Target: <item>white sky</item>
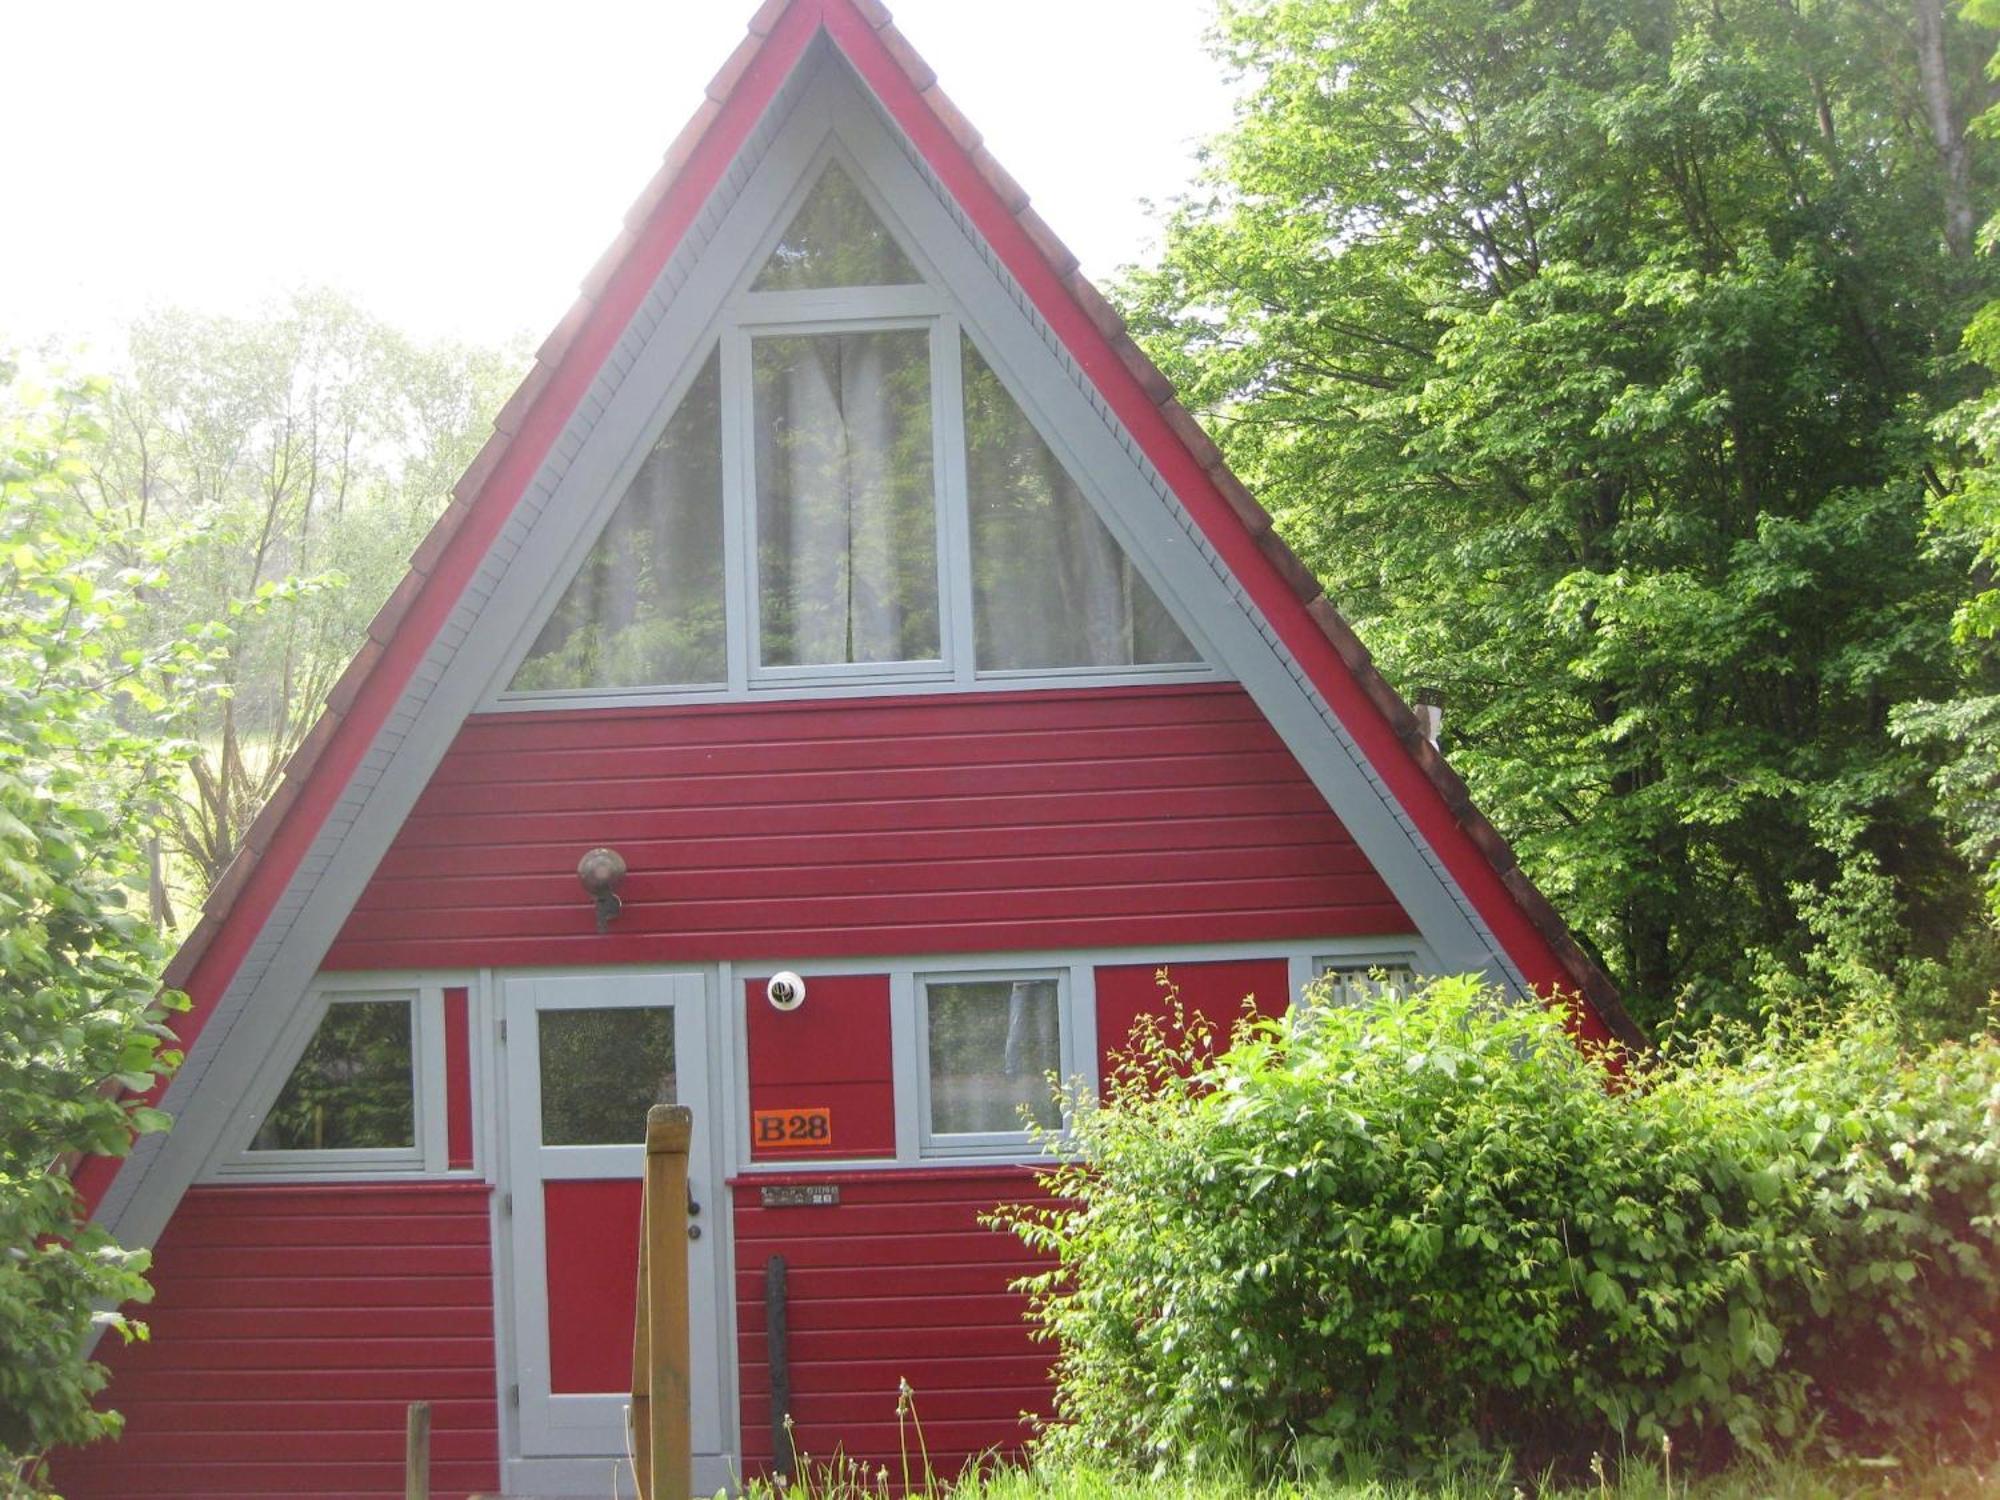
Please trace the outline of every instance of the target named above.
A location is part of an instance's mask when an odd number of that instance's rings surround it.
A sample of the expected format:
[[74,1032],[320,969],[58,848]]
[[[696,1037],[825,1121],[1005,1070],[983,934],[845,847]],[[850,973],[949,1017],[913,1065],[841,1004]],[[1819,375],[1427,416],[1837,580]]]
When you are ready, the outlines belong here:
[[[152,305],[173,304],[244,312],[298,284],[332,284],[414,334],[494,341],[551,327],[739,36],[756,0],[22,0],[0,0],[0,52],[11,55],[0,157],[0,349],[53,340],[105,344],[118,323]],[[1199,40],[1212,0],[900,0],[896,21],[1051,223],[1098,278],[1147,252],[1153,231],[1140,199],[1169,200],[1189,178],[1193,143],[1227,123],[1230,94]]]

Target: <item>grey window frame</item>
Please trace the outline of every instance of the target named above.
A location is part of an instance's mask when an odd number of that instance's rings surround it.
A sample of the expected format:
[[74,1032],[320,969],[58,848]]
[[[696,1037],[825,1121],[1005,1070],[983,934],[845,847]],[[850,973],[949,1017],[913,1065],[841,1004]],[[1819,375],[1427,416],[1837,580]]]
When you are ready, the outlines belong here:
[[[1031,965],[967,969],[920,969],[913,974],[915,1052],[914,1071],[918,1156],[953,1158],[996,1156],[1009,1158],[1034,1157],[1039,1149],[1032,1131],[939,1132],[932,1125],[933,1096],[930,1063],[929,987],[933,984],[1052,982],[1056,987],[1058,1071],[1066,1092],[1078,1080],[1095,1085],[1094,1076],[1084,1077],[1078,1056],[1071,965],[1067,964]],[[1070,1110],[1064,1108],[1060,1130],[1066,1134],[1070,1123]]]
[[[373,977],[352,982],[320,979],[274,1048],[220,1144],[210,1176],[216,1179],[315,1181],[333,1178],[400,1178],[445,1174],[449,1160],[443,984],[431,982],[400,983]],[[413,1144],[409,1147],[255,1150],[251,1143],[333,1005],[397,1000],[411,1006]]]

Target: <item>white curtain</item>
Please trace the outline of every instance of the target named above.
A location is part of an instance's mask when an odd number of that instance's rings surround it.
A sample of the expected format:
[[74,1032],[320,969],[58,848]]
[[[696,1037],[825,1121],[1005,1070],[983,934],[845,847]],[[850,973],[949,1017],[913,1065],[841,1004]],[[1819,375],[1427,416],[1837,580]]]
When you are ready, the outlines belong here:
[[1199,659],[1194,649],[1096,514],[1089,501],[988,365],[968,341],[963,347],[967,475],[971,522],[978,667],[983,670],[1024,670],[1191,662]]
[[760,339],[753,348],[762,655],[765,666],[814,665],[936,659],[939,649],[927,335],[917,329]]

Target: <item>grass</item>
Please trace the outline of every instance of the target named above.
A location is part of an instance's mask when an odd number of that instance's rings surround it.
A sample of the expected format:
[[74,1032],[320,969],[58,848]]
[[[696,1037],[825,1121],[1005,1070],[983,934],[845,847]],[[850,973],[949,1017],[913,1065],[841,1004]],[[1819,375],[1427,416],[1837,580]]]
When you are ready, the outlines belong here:
[[[1715,1475],[1692,1479],[1651,1467],[1628,1465],[1624,1474],[1573,1486],[1547,1488],[1471,1477],[1448,1483],[1427,1485],[1317,1481],[1264,1485],[1218,1480],[1189,1481],[1128,1479],[1086,1470],[1049,1471],[1005,1466],[954,1483],[917,1481],[909,1492],[940,1500],[1518,1500],[1533,1494],[1539,1500],[1860,1500],[1864,1497],[1897,1497],[1901,1500],[1968,1500],[2000,1494],[2000,1464],[1854,1464],[1789,1462],[1770,1465],[1746,1462]],[[757,1482],[747,1492],[761,1500],[881,1500],[904,1492],[886,1469],[870,1470],[849,1461],[805,1462],[798,1478],[785,1490]]]
[[1870,1496],[1908,1500],[1979,1500],[2000,1495],[2000,1448],[1977,1459],[1941,1460],[1920,1453],[1840,1460],[1825,1457],[1764,1462],[1746,1458],[1717,1473],[1690,1476],[1667,1441],[1654,1453],[1591,1459],[1589,1481],[1566,1484],[1472,1470],[1444,1482],[1348,1482],[1320,1477],[1273,1483],[1223,1477],[1146,1479],[1078,1467],[1048,1468],[1000,1456],[976,1462],[964,1475],[948,1480],[934,1474],[914,1391],[904,1381],[896,1405],[900,1452],[894,1459],[864,1463],[837,1451],[829,1458],[800,1453],[797,1475],[786,1485],[756,1479],[743,1488],[750,1500],[894,1500],[909,1495],[931,1500],[1870,1500]]
[[1052,1469],[1006,1460],[979,1463],[957,1479],[943,1480],[933,1473],[913,1393],[905,1383],[897,1404],[900,1452],[896,1460],[871,1466],[838,1453],[825,1460],[801,1453],[798,1475],[786,1486],[756,1480],[745,1491],[754,1500],[866,1500],[921,1494],[927,1500],[1530,1500],[1743,1500],[1853,1500],[1893,1496],[1905,1500],[1965,1500],[2000,1495],[2000,1451],[1978,1461],[1941,1462],[1916,1455],[1848,1460],[1742,1461],[1718,1473],[1694,1476],[1676,1468],[1672,1446],[1609,1465],[1593,1456],[1589,1482],[1560,1485],[1469,1471],[1453,1481],[1427,1483],[1343,1482],[1325,1477],[1275,1483],[1225,1478],[1139,1478],[1074,1467]]
[[1905,1500],[1972,1500],[2000,1496],[2000,1447],[1977,1459],[1942,1460],[1918,1452],[1842,1460],[1824,1457],[1766,1462],[1746,1458],[1717,1473],[1689,1475],[1666,1440],[1655,1452],[1591,1458],[1589,1481],[1569,1484],[1471,1470],[1446,1482],[1345,1482],[1323,1476],[1276,1483],[1223,1477],[1145,1479],[1078,1467],[1049,1468],[1001,1456],[977,1461],[962,1476],[943,1480],[933,1471],[915,1393],[906,1381],[900,1384],[896,1408],[900,1453],[892,1460],[864,1463],[837,1452],[828,1459],[800,1452],[797,1475],[786,1485],[756,1479],[743,1488],[750,1500],[896,1500],[907,1495],[932,1500],[1869,1500],[1869,1496]]

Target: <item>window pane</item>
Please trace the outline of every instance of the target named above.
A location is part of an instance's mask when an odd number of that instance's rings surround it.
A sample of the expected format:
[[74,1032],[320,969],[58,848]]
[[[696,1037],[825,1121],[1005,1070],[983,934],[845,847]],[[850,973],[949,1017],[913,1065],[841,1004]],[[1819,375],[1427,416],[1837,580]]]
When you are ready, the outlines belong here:
[[993,671],[1198,662],[1197,652],[1089,505],[1088,500],[968,339],[963,344],[963,381],[978,669]]
[[515,690],[711,684],[726,677],[718,357],[712,353],[656,443],[510,685]]
[[919,329],[757,339],[752,346],[761,660],[768,667],[937,660],[940,650],[928,334]]
[[845,171],[837,164],[830,164],[817,182],[751,288],[758,291],[876,285],[904,285],[918,283],[921,278]]
[[412,1005],[408,1000],[334,1001],[250,1145],[252,1151],[408,1148],[415,1146],[412,1056]]
[[676,1072],[672,1010],[666,1007],[547,1010],[539,1013],[542,1141],[548,1145],[644,1143],[647,1110],[653,1105],[676,1103]]
[[1329,1002],[1342,1005],[1366,1005],[1382,1000],[1408,997],[1417,986],[1411,966],[1396,963],[1360,965],[1342,964],[1332,961],[1322,961],[1317,967],[1318,992]]
[[1062,1120],[1047,1077],[1060,1069],[1057,983],[1052,979],[930,983],[927,987],[931,1133],[1014,1132],[1024,1129],[1024,1117],[1045,1128],[1057,1128]]

